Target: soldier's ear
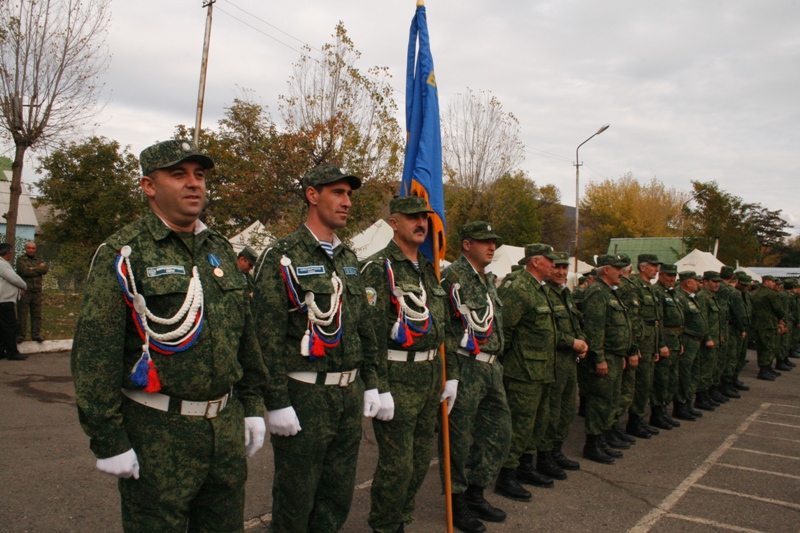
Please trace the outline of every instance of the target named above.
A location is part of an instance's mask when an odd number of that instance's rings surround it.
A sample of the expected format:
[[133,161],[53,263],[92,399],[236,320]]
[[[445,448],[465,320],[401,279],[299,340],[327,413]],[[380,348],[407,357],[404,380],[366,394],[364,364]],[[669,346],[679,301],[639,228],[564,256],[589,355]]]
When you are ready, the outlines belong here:
[[151,199],[155,197],[155,193],[154,180],[151,176],[142,176],[140,180],[140,185],[143,191],[147,197]]

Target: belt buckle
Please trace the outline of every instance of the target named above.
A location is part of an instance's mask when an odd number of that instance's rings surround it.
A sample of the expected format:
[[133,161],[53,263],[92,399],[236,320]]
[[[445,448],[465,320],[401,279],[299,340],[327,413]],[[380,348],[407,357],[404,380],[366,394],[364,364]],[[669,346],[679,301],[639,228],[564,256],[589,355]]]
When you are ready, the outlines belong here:
[[353,371],[347,371],[345,372],[341,372],[338,383],[339,388],[340,387],[348,387],[350,383],[350,377]]
[[[217,417],[221,409],[222,402],[225,398],[224,397],[216,400],[208,401],[206,409],[204,416],[204,418],[208,419],[212,419]],[[216,409],[213,414],[214,415],[210,414],[211,406],[216,404]]]

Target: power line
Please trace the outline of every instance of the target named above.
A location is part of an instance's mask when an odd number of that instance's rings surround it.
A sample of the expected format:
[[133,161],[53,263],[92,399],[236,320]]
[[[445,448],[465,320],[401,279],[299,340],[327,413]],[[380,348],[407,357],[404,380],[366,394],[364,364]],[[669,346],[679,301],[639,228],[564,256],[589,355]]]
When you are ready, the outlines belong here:
[[237,21],[249,27],[259,33],[269,38],[290,49],[303,55],[308,55],[302,50],[296,49],[291,45],[265,32],[249,23],[222,9],[218,7],[217,10],[227,15]]
[[296,37],[278,27],[259,17],[254,14],[247,11],[239,6],[228,0],[227,3],[259,21],[287,36],[318,52],[322,53],[322,51],[312,46],[308,43],[299,38]]
[[562,161],[568,162],[572,162],[572,160],[558,155],[554,154],[535,148],[525,146],[525,151],[537,156],[549,158]]

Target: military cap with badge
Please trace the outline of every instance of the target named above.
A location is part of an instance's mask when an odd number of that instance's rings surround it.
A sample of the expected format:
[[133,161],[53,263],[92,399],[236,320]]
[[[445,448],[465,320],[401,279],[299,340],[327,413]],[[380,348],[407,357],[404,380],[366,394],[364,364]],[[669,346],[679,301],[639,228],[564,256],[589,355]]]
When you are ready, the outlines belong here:
[[393,197],[389,204],[390,213],[399,213],[409,215],[413,215],[421,213],[435,213],[429,207],[426,200],[424,198],[417,196],[404,196],[402,197]]
[[495,240],[497,247],[501,247],[501,238],[495,233],[491,224],[483,221],[475,221],[464,224],[461,228],[460,233],[461,240],[470,239],[481,241],[484,240]]
[[140,153],[140,162],[142,169],[142,175],[147,176],[157,170],[171,167],[187,160],[199,162],[204,169],[209,169],[214,168],[214,162],[210,157],[202,153],[188,140],[179,139],[161,142],[146,148]]
[[605,254],[597,257],[596,262],[597,267],[610,266],[617,268],[623,268],[629,266],[631,263],[629,258],[623,254]]
[[301,187],[305,190],[309,187],[318,187],[336,182],[342,180],[347,180],[354,191],[361,187],[361,180],[357,176],[343,173],[340,168],[334,165],[320,165],[313,168],[306,173],[301,180]]

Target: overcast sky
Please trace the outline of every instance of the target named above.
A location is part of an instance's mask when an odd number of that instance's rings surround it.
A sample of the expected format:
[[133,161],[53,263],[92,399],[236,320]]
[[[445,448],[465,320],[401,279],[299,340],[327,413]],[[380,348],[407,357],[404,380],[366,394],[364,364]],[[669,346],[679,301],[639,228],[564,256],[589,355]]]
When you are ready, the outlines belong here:
[[[527,157],[523,167],[538,184],[553,183],[561,190],[563,204],[575,204],[575,148],[606,122],[612,127],[580,148],[581,182],[619,177],[628,172],[644,182],[654,177],[677,189],[690,190],[690,180],[716,180],[725,191],[779,210],[790,223],[800,228],[800,204],[797,200],[800,103],[800,2],[790,0],[762,2],[738,0],[647,2],[638,1],[428,0],[426,6],[441,107],[465,88],[491,91],[519,120]],[[216,0],[214,12],[203,126],[214,126],[234,99],[246,88],[279,119],[277,96],[286,93],[286,84],[303,42],[317,48],[330,41],[336,23],[341,20],[362,56],[360,67],[389,66],[396,90],[403,92],[409,27],[416,0]],[[104,78],[107,102],[94,133],[114,139],[137,153],[155,141],[170,138],[177,124],[194,124],[206,9],[200,0],[113,0],[109,46],[114,58]],[[404,107],[404,94],[394,93],[401,113]]]

